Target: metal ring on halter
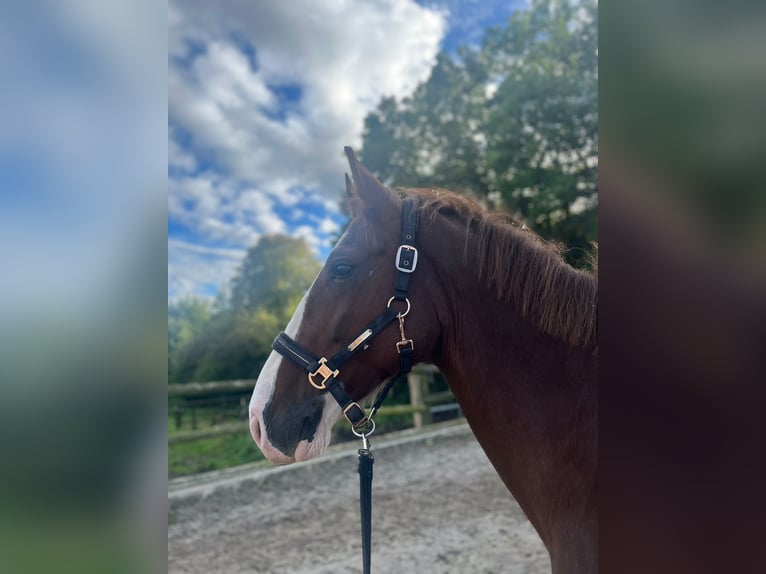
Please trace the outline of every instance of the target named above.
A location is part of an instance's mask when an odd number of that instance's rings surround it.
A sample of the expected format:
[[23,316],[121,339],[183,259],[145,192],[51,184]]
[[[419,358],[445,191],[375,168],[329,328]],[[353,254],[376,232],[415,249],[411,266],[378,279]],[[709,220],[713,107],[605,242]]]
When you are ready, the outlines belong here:
[[[404,317],[410,312],[411,306],[410,302],[408,298],[405,298],[406,306],[407,304],[406,311],[403,313],[399,313],[398,316],[400,317]],[[396,299],[392,296],[388,301],[387,305],[387,309],[391,307],[391,303]]]
[[354,435],[360,438],[365,438],[370,435],[375,431],[376,426],[374,420],[368,419],[367,423],[371,423],[371,429],[367,432],[357,432],[356,428],[352,426],[351,430]]

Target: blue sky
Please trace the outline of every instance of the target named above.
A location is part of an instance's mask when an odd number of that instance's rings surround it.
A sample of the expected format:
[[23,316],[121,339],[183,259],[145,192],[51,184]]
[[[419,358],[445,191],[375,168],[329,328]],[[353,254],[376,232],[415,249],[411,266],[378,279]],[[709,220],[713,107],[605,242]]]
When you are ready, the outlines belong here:
[[245,253],[263,234],[282,233],[304,238],[322,260],[345,219],[339,209],[346,166],[342,151],[344,144],[360,148],[363,120],[383,96],[407,97],[427,77],[441,47],[450,51],[462,44],[479,44],[486,27],[501,24],[524,1],[470,0],[354,0],[270,2],[184,0],[168,3],[168,299],[192,295],[211,297],[225,287]]

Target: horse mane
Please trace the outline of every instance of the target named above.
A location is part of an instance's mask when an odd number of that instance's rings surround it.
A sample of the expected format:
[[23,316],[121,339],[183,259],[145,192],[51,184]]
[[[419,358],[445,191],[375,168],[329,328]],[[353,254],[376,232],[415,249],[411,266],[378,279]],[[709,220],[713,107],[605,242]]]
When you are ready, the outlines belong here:
[[[477,267],[479,278],[485,282],[499,301],[516,305],[522,317],[532,320],[544,332],[574,346],[595,351],[597,342],[598,283],[596,274],[576,269],[565,263],[561,255],[562,246],[545,241],[526,227],[504,214],[488,211],[467,197],[444,190],[428,189],[400,189],[404,194],[419,199],[424,220],[442,215],[463,222],[468,230],[463,256]],[[475,236],[476,241],[468,241]]]

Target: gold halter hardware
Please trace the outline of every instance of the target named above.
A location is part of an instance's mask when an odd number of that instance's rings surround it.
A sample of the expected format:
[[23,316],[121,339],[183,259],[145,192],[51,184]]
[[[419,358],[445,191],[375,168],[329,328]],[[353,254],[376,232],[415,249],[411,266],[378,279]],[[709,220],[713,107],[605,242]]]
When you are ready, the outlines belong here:
[[[325,390],[327,381],[334,377],[339,377],[339,370],[332,370],[326,365],[327,359],[323,357],[319,359],[319,366],[315,372],[308,373],[307,378],[311,385],[319,390]],[[317,376],[321,376],[323,380],[319,383],[315,382],[313,378]]]
[[399,325],[401,340],[398,342],[396,344],[397,351],[401,354],[402,348],[406,346],[406,345],[410,345],[410,348],[414,350],[414,344],[412,339],[408,339],[405,334],[404,329],[404,316],[406,314],[399,314],[397,317],[399,321]]

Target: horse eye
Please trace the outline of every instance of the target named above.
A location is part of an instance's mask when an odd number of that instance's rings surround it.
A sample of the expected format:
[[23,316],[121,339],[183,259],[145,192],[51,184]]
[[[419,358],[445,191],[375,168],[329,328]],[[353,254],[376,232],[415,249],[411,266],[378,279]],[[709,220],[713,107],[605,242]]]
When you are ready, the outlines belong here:
[[354,270],[353,266],[347,263],[339,263],[334,266],[333,271],[333,275],[338,278],[346,278],[350,276]]

